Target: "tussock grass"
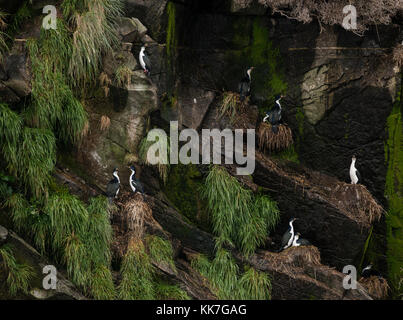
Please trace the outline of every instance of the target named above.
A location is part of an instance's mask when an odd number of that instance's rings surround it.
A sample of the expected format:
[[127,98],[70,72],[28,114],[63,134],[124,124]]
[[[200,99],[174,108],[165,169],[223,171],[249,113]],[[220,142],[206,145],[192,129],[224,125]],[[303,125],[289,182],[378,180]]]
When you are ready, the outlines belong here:
[[101,73],[99,77],[99,81],[100,85],[104,91],[105,98],[106,97],[110,96],[109,95],[110,88],[108,87],[111,85],[112,81],[107,74],[108,73],[102,72]]
[[125,300],[149,300],[154,299],[155,295],[153,280],[153,268],[150,259],[146,253],[144,246],[141,240],[133,238],[129,243],[127,252],[123,260],[120,271],[122,276],[122,280],[118,287],[118,299]]
[[150,258],[156,262],[164,262],[168,264],[172,269],[172,270],[176,271],[176,267],[173,258],[174,254],[172,246],[170,241],[166,240],[154,235],[147,235],[145,239],[146,244]]
[[0,59],[2,59],[3,55],[8,49],[7,40],[6,40],[8,37],[6,33],[2,30],[5,30],[7,26],[5,19],[7,15],[5,12],[1,11],[0,12]]
[[[150,165],[151,167],[151,164],[148,158],[148,152],[150,147],[154,144],[158,144],[158,147],[161,151],[161,149],[165,149],[167,150],[168,160],[169,162],[170,146],[170,141],[168,136],[167,138],[166,145],[164,140],[159,140],[156,142],[148,141],[146,136],[141,141],[139,149],[139,158],[141,163],[146,165]],[[158,170],[160,177],[160,178],[164,184],[166,184],[168,177],[170,168],[170,164],[169,163],[165,164],[159,163],[156,166]]]
[[250,267],[245,273],[241,274],[238,266],[231,255],[231,253],[223,249],[218,249],[216,256],[211,263],[205,255],[196,255],[191,261],[191,266],[195,269],[199,271],[202,275],[208,279],[214,292],[220,299],[229,300],[235,299],[252,300],[267,300],[271,298],[271,283],[269,277],[265,274],[257,271]]
[[74,29],[73,36],[73,49],[68,72],[72,84],[77,87],[97,77],[101,63],[102,55],[111,50],[118,41],[117,33],[115,32],[116,24],[115,25],[116,18],[122,14],[123,2],[119,0],[65,0],[62,5],[63,13],[69,20],[70,26]]
[[271,282],[268,275],[262,272],[257,271],[253,268],[251,268],[243,274],[239,281],[240,293],[240,299],[247,300],[271,300],[271,288],[272,290]]
[[158,282],[155,287],[155,292],[157,301],[158,300],[190,300],[190,298],[187,293],[176,285],[173,285],[162,282]]
[[245,256],[252,254],[259,245],[263,244],[269,232],[279,220],[279,213],[276,203],[266,196],[262,196],[254,197],[252,191],[243,188],[237,180],[233,177],[224,169],[218,166],[212,166],[210,171],[206,179],[205,185],[202,191],[202,196],[207,200],[208,206],[212,214],[213,231],[218,236],[217,243],[218,248],[225,243],[229,245],[236,245]]
[[[71,236],[74,235],[80,235],[84,234],[85,224],[88,218],[88,213],[83,203],[75,196],[71,195],[66,192],[55,194],[50,196],[44,209],[45,212],[49,215],[51,226],[53,230],[53,242],[56,247],[63,247],[66,238]],[[72,240],[76,238],[73,236]]]
[[117,68],[115,72],[115,80],[118,86],[123,87],[126,85],[129,86],[131,83],[131,78],[134,73],[127,65],[122,65]]
[[47,187],[50,180],[51,173],[56,162],[56,148],[55,137],[51,131],[43,129],[31,128],[25,127],[22,132],[22,142],[18,149],[17,157],[18,164],[17,171],[17,175],[24,185],[26,193],[30,191],[38,198],[43,197],[47,192]]
[[224,92],[222,98],[222,99],[219,105],[219,118],[221,118],[225,115],[229,117],[230,121],[233,122],[239,111],[239,109],[242,103],[240,101],[239,94],[231,92]]
[[112,275],[110,269],[105,266],[100,265],[96,267],[91,278],[91,294],[95,299],[100,300],[111,300],[115,299],[116,295],[116,290],[112,279]]
[[109,220],[108,203],[107,198],[103,196],[99,196],[99,197],[91,199],[87,209],[88,213],[88,218],[87,227],[85,232],[86,238],[86,242],[89,247],[88,251],[94,264],[99,265],[109,265],[111,260],[111,255],[110,246],[112,239],[112,228]]
[[18,156],[17,158],[18,145],[22,130],[23,126],[23,122],[21,117],[15,112],[10,109],[6,104],[0,103],[0,149],[3,155],[8,163],[9,171],[16,173],[18,165],[17,162]]
[[278,125],[278,132],[274,133],[272,129],[272,125],[267,123],[261,123],[259,127],[257,135],[258,139],[258,143],[259,149],[265,152],[269,151],[269,152],[273,151],[282,150],[289,148],[293,143],[292,131],[289,127],[283,124]]
[[27,294],[29,289],[29,284],[35,274],[34,270],[31,266],[24,264],[18,264],[14,256],[13,251],[13,246],[7,244],[0,247],[0,255],[2,258],[2,262],[0,265],[0,269],[4,269],[8,275],[6,281],[11,295],[14,296],[20,291]]
[[100,120],[100,127],[101,131],[105,131],[105,130],[109,129],[111,122],[110,118],[107,116],[103,115]]

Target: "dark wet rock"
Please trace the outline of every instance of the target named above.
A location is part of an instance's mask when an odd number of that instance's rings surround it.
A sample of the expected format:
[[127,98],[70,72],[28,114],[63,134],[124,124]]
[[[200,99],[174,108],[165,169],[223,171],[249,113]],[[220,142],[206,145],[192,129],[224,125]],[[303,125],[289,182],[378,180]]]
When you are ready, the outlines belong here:
[[25,97],[30,94],[31,90],[31,78],[29,68],[27,53],[25,52],[16,52],[16,50],[12,50],[9,55],[6,56],[4,60],[4,64],[5,78],[7,79],[2,81],[3,85],[7,87],[10,91],[20,98]]

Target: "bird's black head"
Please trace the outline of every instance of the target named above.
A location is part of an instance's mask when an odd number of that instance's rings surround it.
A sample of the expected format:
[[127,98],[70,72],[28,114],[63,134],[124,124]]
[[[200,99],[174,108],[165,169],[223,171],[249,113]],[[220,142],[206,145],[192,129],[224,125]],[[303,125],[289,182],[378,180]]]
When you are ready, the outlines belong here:
[[281,95],[276,95],[275,97],[275,101],[279,100],[284,97]]
[[116,173],[118,172],[118,168],[114,168],[113,171],[113,173],[117,172]]
[[352,160],[356,160],[356,156],[354,154],[352,157]]
[[301,236],[301,235],[298,231],[296,234],[297,236]]
[[129,169],[135,172],[135,167],[133,165],[129,167]]

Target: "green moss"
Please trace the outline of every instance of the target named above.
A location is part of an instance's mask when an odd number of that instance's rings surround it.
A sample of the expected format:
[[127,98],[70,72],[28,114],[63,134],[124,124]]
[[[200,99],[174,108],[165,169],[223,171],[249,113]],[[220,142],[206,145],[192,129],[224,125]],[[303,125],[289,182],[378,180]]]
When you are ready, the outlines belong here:
[[287,84],[284,77],[281,62],[279,50],[275,47],[270,39],[269,30],[265,24],[264,18],[260,17],[256,17],[252,19],[249,17],[237,19],[233,26],[234,34],[233,42],[237,50],[228,53],[227,60],[234,64],[243,66],[244,68],[254,66],[252,86],[252,90],[255,96],[258,96],[265,101],[259,104],[259,109],[263,115],[265,110],[272,106],[274,98],[277,94],[284,93],[287,89]]
[[272,156],[274,159],[291,161],[292,162],[299,163],[298,154],[296,151],[294,146],[293,145],[286,149],[281,151],[277,153],[273,153]]
[[385,196],[388,201],[388,213],[386,218],[387,232],[387,255],[389,282],[394,296],[397,298],[402,291],[401,286],[403,259],[403,230],[402,226],[403,218],[403,137],[402,112],[401,91],[394,105],[391,113],[387,119],[387,131],[388,137],[385,146],[385,158],[387,165],[387,169],[385,191]]
[[192,222],[200,226],[205,230],[209,229],[208,215],[205,203],[202,199],[199,192],[203,183],[202,175],[195,165],[192,164],[186,165],[179,164],[171,167],[171,169],[166,187],[164,188],[164,192],[181,213]]

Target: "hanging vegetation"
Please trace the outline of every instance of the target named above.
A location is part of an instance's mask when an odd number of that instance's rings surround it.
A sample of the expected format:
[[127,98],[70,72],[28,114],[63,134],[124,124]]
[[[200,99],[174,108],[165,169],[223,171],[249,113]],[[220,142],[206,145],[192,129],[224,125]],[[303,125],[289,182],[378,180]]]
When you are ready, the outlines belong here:
[[237,264],[231,255],[231,253],[223,249],[219,249],[216,254],[215,258],[210,262],[207,257],[203,255],[199,255],[191,261],[191,265],[209,280],[213,290],[220,299],[231,300],[245,299],[243,300],[269,300],[271,297],[271,283],[269,277],[265,274],[250,268],[242,275]]
[[124,300],[138,300],[142,299],[149,300],[154,299],[153,274],[152,275],[153,268],[149,257],[146,253],[143,243],[140,239],[132,238],[128,246],[127,252],[123,260],[121,267],[122,280],[118,288],[118,298]]
[[279,219],[279,212],[276,204],[268,196],[262,196],[254,197],[252,191],[243,188],[237,180],[229,174],[226,170],[219,166],[212,166],[205,183],[202,194],[207,200],[208,206],[211,212],[214,233],[218,236],[217,241],[218,248],[223,244],[235,245],[244,255],[248,256],[253,253],[258,246],[262,244],[268,235],[269,231],[275,226]]
[[67,17],[69,25],[74,29],[72,44],[72,53],[68,73],[70,81],[76,87],[92,81],[91,79],[96,79],[100,69],[102,55],[111,50],[118,42],[117,34],[115,31],[117,18],[122,14],[123,2],[119,0],[64,0],[62,4],[63,16]]
[[24,264],[19,264],[16,260],[13,253],[13,246],[7,244],[0,247],[0,257],[3,259],[0,262],[0,271],[5,272],[7,276],[6,277],[6,282],[9,289],[10,295],[14,296],[20,291],[26,294],[28,293],[29,285],[30,280],[34,277],[34,271],[32,267]]

